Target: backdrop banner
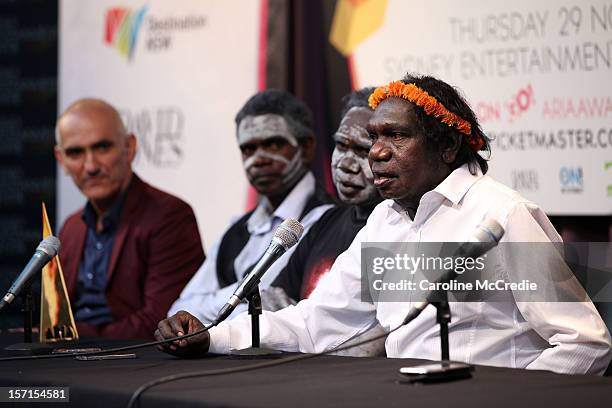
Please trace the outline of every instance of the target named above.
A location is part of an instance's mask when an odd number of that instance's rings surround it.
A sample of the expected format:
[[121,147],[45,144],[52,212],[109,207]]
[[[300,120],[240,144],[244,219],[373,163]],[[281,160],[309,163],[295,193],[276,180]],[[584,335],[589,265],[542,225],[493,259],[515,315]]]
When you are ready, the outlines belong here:
[[476,112],[486,133],[493,138],[490,174],[537,203],[550,215],[606,215],[612,212],[612,2],[603,0],[557,0],[537,1],[527,0],[503,1],[480,0],[423,2],[414,0],[339,0],[336,29],[330,39],[353,62],[354,86],[379,85],[402,78],[407,71],[432,74],[460,88]]
[[[185,0],[178,2],[159,0],[61,0],[60,8],[59,112],[81,97],[102,98],[119,109],[129,130],[135,132],[139,145],[134,170],[146,181],[187,201],[195,210],[203,240],[207,246],[223,232],[232,216],[244,211],[247,185],[235,136],[234,116],[247,99],[257,91],[260,1],[244,0],[213,1]],[[84,203],[84,198],[60,169],[58,173],[58,226],[71,213]]]

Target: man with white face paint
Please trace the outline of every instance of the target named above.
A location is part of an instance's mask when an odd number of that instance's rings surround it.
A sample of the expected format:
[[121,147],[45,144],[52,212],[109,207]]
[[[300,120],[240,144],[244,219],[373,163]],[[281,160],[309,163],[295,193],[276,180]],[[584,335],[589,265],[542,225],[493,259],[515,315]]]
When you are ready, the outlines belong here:
[[[311,114],[305,104],[287,92],[275,90],[268,90],[255,94],[237,114],[236,119],[238,144],[242,153],[243,164],[248,180],[261,197],[256,209],[246,214],[228,228],[219,241],[214,244],[205,262],[183,291],[168,312],[169,316],[181,310],[188,311],[203,321],[212,321],[237,287],[239,281],[255,264],[267,248],[277,227],[287,218],[299,219],[306,231],[326,211],[331,207],[331,198],[315,184],[314,176],[308,170],[314,151],[314,143]],[[268,287],[285,265],[295,247],[285,253],[265,274],[260,284],[261,289]],[[261,295],[266,299],[274,295],[274,303],[289,305],[292,301],[279,290]],[[245,304],[237,306],[232,317],[247,309]]]
[[[357,233],[365,224],[373,208],[380,202],[381,198],[373,184],[373,177],[367,158],[372,143],[365,128],[374,111],[368,105],[368,98],[375,88],[365,88],[347,95],[343,100],[342,120],[337,131],[333,136],[335,143],[331,164],[333,181],[341,201],[346,205],[337,207],[326,212],[300,242],[287,264],[285,269],[274,282],[271,289],[281,288],[293,299],[297,301],[308,297],[321,277],[329,271],[337,256],[348,248]],[[265,310],[278,310],[283,305],[263,304]]]
[[367,104],[367,98],[374,88],[366,88],[351,94],[346,98],[342,121],[334,137],[335,147],[332,157],[332,175],[339,197],[343,203],[358,205],[366,203],[371,203],[373,199],[379,197],[373,182],[373,175],[368,162],[368,153],[372,143],[365,128],[373,112]]
[[[306,172],[303,155],[302,147],[295,136],[290,131],[286,120],[278,114],[265,114],[257,116],[246,116],[238,125],[238,142],[244,157],[243,165],[248,179],[260,194],[265,196],[270,195],[270,200],[274,200],[297,182]],[[280,172],[275,172],[269,167],[261,166],[261,162],[271,162],[274,169],[285,166]],[[310,149],[309,145],[306,149]]]
[[[338,129],[333,136],[335,144],[331,164],[333,181],[340,199],[345,205],[334,208],[325,213],[301,241],[282,272],[278,276],[266,293],[275,292],[285,293],[296,301],[308,298],[323,275],[330,270],[336,258],[348,248],[359,231],[365,224],[371,212],[382,199],[373,184],[373,176],[367,158],[372,143],[365,128],[374,111],[368,105],[368,98],[375,88],[365,88],[347,95],[343,100],[342,119]],[[355,356],[369,356],[381,354],[384,350],[384,339],[347,350],[340,354]],[[264,310],[276,311],[287,305],[272,303],[277,297],[262,295]],[[362,336],[369,337],[382,333],[383,329],[379,324]],[[364,339],[360,337],[352,341],[356,342]]]

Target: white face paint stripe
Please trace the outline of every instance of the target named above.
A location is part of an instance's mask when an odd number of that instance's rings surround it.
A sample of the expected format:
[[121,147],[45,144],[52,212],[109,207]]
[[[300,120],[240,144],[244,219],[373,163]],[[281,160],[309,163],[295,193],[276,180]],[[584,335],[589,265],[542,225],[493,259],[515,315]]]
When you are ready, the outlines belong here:
[[[373,146],[367,131],[363,126],[371,113],[368,108],[358,107],[353,107],[344,116],[339,127],[334,136],[335,141],[337,145],[332,155],[332,178],[338,192],[339,198],[344,202],[350,204],[361,204],[369,201],[379,196],[373,184],[373,175],[367,158],[360,154],[361,150],[367,150]],[[347,147],[343,148],[344,143]],[[356,191],[358,187],[362,188]]]
[[300,148],[298,148],[295,153],[293,157],[287,166],[283,170],[283,183],[288,185],[292,184],[298,180],[304,172],[305,168],[303,164],[302,156],[302,152]]
[[340,165],[340,162],[346,158],[351,158],[360,166],[363,173],[368,180],[373,180],[373,174],[370,167],[369,162],[367,157],[362,157],[357,154],[352,150],[340,151],[338,149],[334,149],[331,162],[332,170]]
[[372,143],[365,128],[355,123],[347,124],[344,119],[357,112],[362,111],[369,111],[369,108],[359,107],[353,107],[348,110],[340,124],[336,134],[358,141],[365,142],[359,144],[366,146],[371,146]]
[[356,166],[359,167],[359,174],[346,174],[342,177],[345,179],[353,178],[356,180],[361,180],[361,175],[362,173],[369,182],[371,183],[373,179],[373,174],[370,167],[369,162],[367,158],[363,158],[350,151],[345,152],[341,152],[335,149],[332,155],[332,159],[331,163],[333,172],[345,172],[339,168],[343,160],[351,159]]
[[290,131],[287,123],[283,116],[276,114],[266,114],[255,116],[246,116],[239,124],[237,137],[239,145],[248,143],[253,140],[264,140],[272,138],[280,137],[286,140],[291,146],[298,147],[298,140]]
[[[360,204],[368,201],[377,196],[376,190],[373,184],[373,176],[367,159],[360,157],[350,150],[346,152],[335,149],[332,156],[332,178],[340,199],[344,202],[350,204]],[[343,194],[342,182],[352,184],[356,186],[363,186],[362,190],[356,194],[349,197]],[[341,166],[343,160],[352,160],[349,167],[346,162],[342,167]],[[351,168],[358,173],[344,171],[344,166],[349,169]]]
[[368,180],[373,181],[374,177],[368,160],[367,158],[359,158],[361,165],[362,168],[365,176]]
[[243,164],[244,170],[248,170],[258,158],[268,158],[282,163],[287,165],[291,162],[288,159],[281,155],[267,152],[259,148],[254,154],[245,160],[244,160]]

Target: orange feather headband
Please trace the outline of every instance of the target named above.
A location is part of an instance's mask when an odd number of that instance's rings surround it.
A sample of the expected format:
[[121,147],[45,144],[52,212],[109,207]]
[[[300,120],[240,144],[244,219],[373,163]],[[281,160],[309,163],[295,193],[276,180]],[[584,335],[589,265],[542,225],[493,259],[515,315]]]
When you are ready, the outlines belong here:
[[371,108],[375,109],[381,102],[389,97],[399,97],[409,101],[424,109],[426,114],[437,118],[443,123],[455,128],[460,132],[466,135],[468,143],[473,150],[478,151],[484,146],[485,142],[482,138],[472,134],[471,129],[471,124],[460,116],[450,111],[441,103],[435,98],[422,89],[412,83],[406,84],[400,81],[390,82],[387,86],[378,87],[369,97],[368,101]]

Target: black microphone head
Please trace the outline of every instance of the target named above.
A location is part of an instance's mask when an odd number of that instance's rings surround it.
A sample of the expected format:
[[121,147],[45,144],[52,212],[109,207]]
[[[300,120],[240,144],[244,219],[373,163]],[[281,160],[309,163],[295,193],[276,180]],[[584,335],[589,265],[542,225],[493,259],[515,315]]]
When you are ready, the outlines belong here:
[[498,243],[505,233],[504,229],[496,220],[492,219],[488,219],[478,225],[476,231],[469,241],[470,242],[492,243],[495,245]]
[[298,242],[303,232],[303,228],[302,224],[298,221],[294,219],[288,218],[283,221],[279,227],[275,231],[273,239],[281,245],[286,249],[290,248]]
[[60,248],[60,241],[57,237],[53,236],[48,236],[40,242],[39,247],[38,245],[37,250],[44,252],[52,258],[57,254]]

